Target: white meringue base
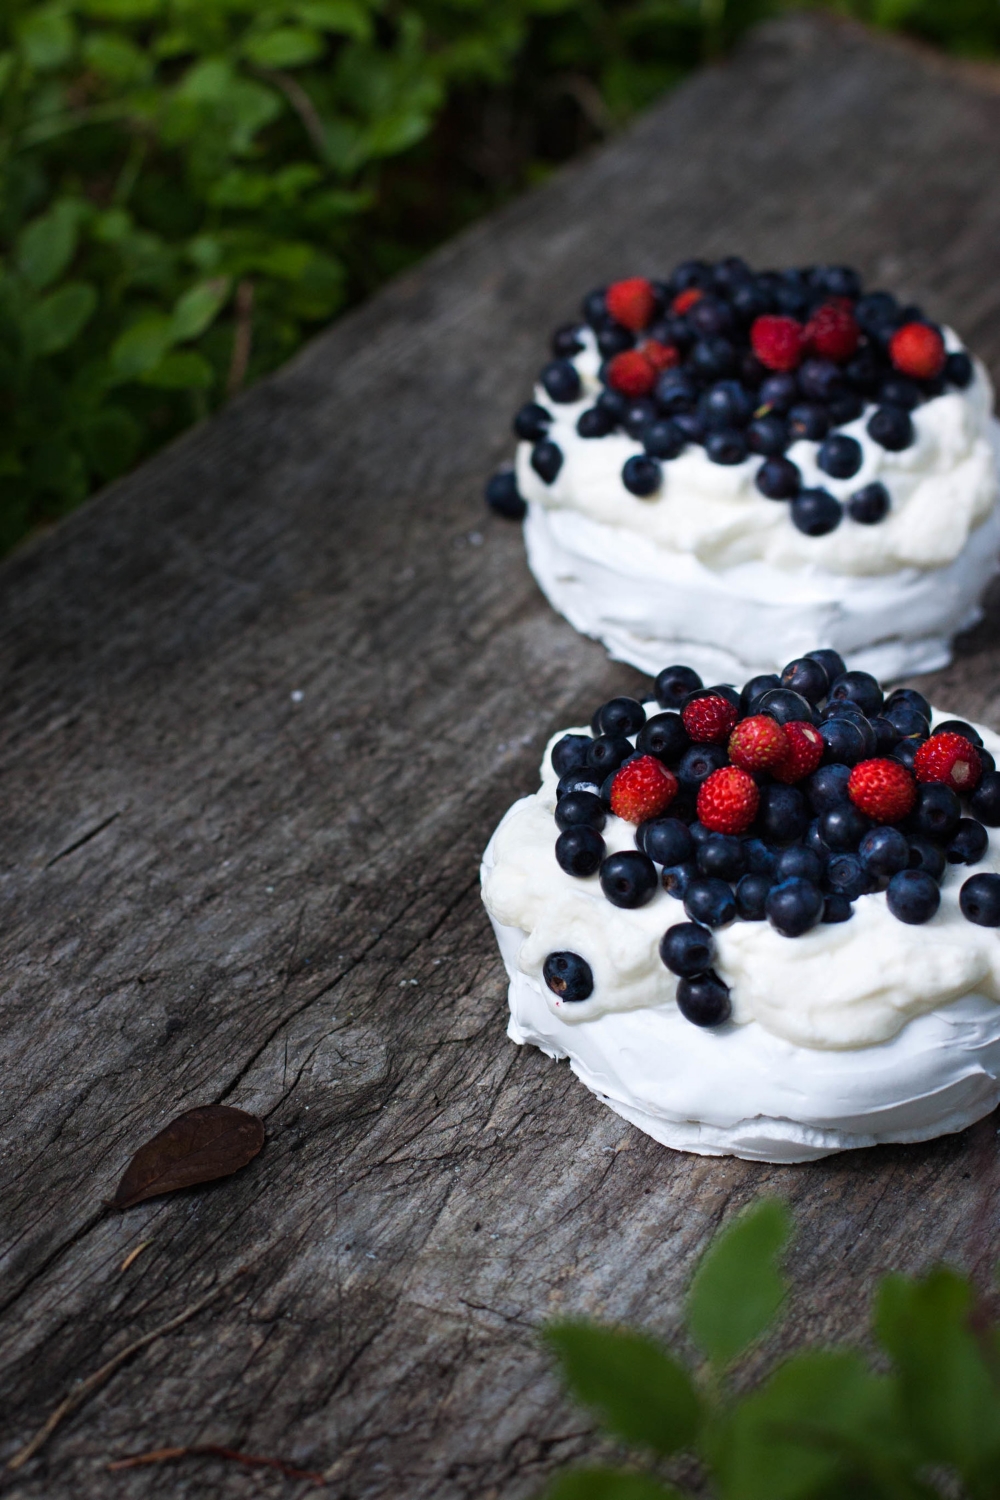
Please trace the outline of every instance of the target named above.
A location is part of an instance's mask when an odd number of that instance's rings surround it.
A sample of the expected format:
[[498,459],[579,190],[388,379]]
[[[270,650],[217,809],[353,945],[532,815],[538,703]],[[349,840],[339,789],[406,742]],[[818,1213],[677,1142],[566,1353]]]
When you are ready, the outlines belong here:
[[[982,617],[978,599],[997,570],[1000,551],[1000,503],[970,536],[959,556],[946,567],[924,570],[909,567],[887,575],[834,574],[820,568],[791,572],[758,560],[716,572],[692,554],[671,551],[635,531],[597,521],[571,509],[554,509],[531,501],[524,527],[529,566],[549,602],[578,630],[603,642],[610,655],[652,675],[673,661],[684,661],[707,680],[743,682],[755,674],[780,670],[787,661],[819,646],[839,650],[851,668],[868,671],[884,682],[939,669],[951,660],[951,639]],[[1000,459],[1000,423],[992,422],[992,437]]]
[[[568,1058],[573,1072],[603,1103],[665,1146],[698,1154],[789,1164],[813,1160],[848,1149],[891,1143],[913,1143],[960,1131],[991,1112],[1000,1102],[1000,1005],[974,993],[910,1020],[890,1041],[865,1048],[829,1050],[800,1047],[779,1038],[756,1022],[706,1029],[687,1023],[675,1005],[609,1013],[570,1027],[551,1011],[538,980],[518,970],[517,956],[527,934],[491,919],[510,980],[508,1037],[517,1044],[533,1044],[554,1059]],[[492,839],[482,859],[484,873],[493,866]]]

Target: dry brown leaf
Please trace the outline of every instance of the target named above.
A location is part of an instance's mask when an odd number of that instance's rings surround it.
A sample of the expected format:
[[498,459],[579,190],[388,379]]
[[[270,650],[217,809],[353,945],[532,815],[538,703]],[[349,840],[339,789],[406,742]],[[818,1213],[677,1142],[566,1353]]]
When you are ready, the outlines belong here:
[[141,1147],[130,1160],[111,1205],[120,1211],[149,1198],[231,1175],[244,1166],[258,1154],[264,1144],[265,1134],[262,1122],[254,1115],[231,1106],[210,1105],[186,1110]]

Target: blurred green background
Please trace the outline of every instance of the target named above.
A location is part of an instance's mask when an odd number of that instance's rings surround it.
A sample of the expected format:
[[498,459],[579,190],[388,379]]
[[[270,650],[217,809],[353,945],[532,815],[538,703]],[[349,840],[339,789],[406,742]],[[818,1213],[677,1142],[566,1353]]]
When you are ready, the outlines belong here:
[[[172,0],[5,0],[0,21],[0,552],[59,516],[293,352],[318,327],[449,234],[615,128],[702,61],[723,52],[754,21],[788,7],[779,0]],[[1000,56],[1000,0],[848,0],[831,8],[968,56]]]

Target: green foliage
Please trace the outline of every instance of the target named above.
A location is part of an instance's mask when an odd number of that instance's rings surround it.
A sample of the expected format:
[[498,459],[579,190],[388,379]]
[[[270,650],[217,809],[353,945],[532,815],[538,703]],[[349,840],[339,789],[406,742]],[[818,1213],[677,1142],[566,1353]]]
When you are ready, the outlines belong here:
[[[289,355],[323,322],[449,233],[607,131],[786,0],[6,0],[0,8],[0,552],[33,526],[57,516]],[[901,26],[953,50],[985,55],[1000,53],[999,0],[828,0],[878,25]]]
[[562,1473],[545,1492],[548,1500],[681,1500],[665,1476],[662,1458],[682,1452],[700,1461],[719,1500],[931,1500],[959,1495],[979,1500],[1000,1498],[1000,1332],[966,1278],[940,1267],[917,1279],[889,1274],[879,1286],[872,1328],[891,1362],[887,1373],[876,1371],[861,1353],[847,1349],[801,1349],[777,1364],[759,1383],[737,1395],[724,1372],[771,1327],[786,1294],[779,1262],[790,1241],[790,1220],[784,1205],[766,1199],[738,1218],[714,1240],[695,1275],[686,1308],[687,1335],[706,1357],[705,1365],[686,1373],[682,1364],[646,1336],[581,1321],[552,1325],[545,1335],[573,1395],[592,1409],[610,1433],[650,1454],[626,1470],[594,1469]]

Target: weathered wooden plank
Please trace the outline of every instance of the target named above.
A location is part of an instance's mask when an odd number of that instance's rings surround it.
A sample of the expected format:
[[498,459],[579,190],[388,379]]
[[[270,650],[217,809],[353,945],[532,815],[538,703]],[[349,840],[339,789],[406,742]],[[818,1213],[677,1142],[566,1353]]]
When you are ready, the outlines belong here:
[[[686,255],[740,252],[756,263],[847,259],[947,318],[1000,370],[1000,100],[914,53],[815,16],[761,30],[733,62],[700,75],[613,144],[462,238],[315,342],[289,367],[5,566],[2,610],[3,942],[3,1454],[14,1453],[74,1382],[230,1278],[216,1302],[126,1364],[8,1484],[18,1497],[295,1494],[289,1481],[207,1460],[107,1476],[108,1459],[156,1446],[212,1441],[329,1470],[345,1495],[528,1495],[561,1458],[594,1449],[589,1422],[560,1402],[534,1334],[547,1313],[581,1308],[672,1330],[686,1274],[721,1217],[763,1189],[789,1194],[799,1210],[798,1301],[786,1335],[843,1336],[862,1327],[868,1287],[885,1265],[916,1266],[935,1254],[974,1258],[996,1248],[995,1124],[926,1147],[868,1152],[791,1170],[685,1157],[662,1150],[601,1108],[562,1068],[504,1041],[503,977],[477,897],[477,857],[499,813],[532,779],[545,736],[633,679],[549,612],[526,573],[518,532],[482,516],[481,477],[509,448],[507,420],[543,353],[543,331],[592,283],[629,271],[659,271]],[[270,1137],[262,1155],[234,1180],[111,1216],[102,1208],[134,1146],[183,1108],[216,1099],[263,1112]],[[1000,635],[993,619],[934,687],[940,701],[1000,724]]]

